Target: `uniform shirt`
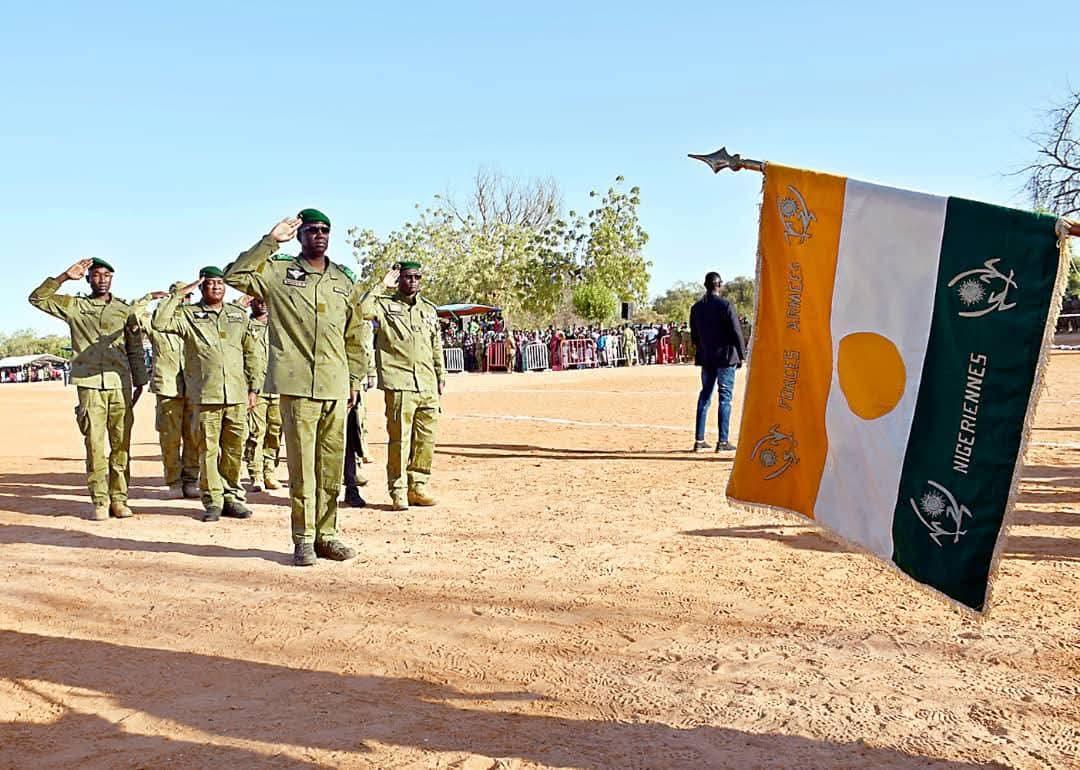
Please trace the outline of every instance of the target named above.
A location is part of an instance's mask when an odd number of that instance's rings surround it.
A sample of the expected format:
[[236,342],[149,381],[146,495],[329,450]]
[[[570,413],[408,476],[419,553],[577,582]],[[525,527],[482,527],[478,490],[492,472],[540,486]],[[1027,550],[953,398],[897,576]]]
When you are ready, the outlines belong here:
[[[379,330],[374,346],[379,388],[385,390],[395,390],[433,393],[446,379],[436,305],[418,295],[410,301],[395,290],[392,294],[369,292],[361,299],[358,313],[361,318],[378,322]],[[369,325],[363,332],[366,339],[370,333]]]
[[116,297],[96,298],[56,294],[61,283],[50,276],[30,294],[29,300],[32,305],[68,324],[74,356],[71,362],[71,383],[77,386],[101,390],[140,387],[148,383],[140,328],[129,304]]
[[248,336],[253,355],[253,379],[257,386],[256,390],[265,395],[270,395],[265,387],[265,383],[269,352],[268,318],[264,320],[259,320],[254,317],[249,317],[246,333]]
[[150,340],[153,354],[153,365],[149,380],[150,390],[157,395],[170,398],[185,396],[185,386],[183,374],[183,341],[176,336],[155,331],[152,326],[148,304],[154,300],[148,293],[133,303],[134,313],[146,337]]
[[261,298],[269,311],[269,353],[265,386],[268,392],[324,400],[348,399],[351,390],[358,390],[363,373],[359,318],[354,316],[352,299],[353,281],[352,275],[328,259],[323,273],[311,272],[303,259],[284,255],[274,256],[279,244],[269,234],[237,258],[225,276],[226,283],[244,293]]
[[156,331],[180,336],[184,343],[184,374],[187,397],[197,404],[234,404],[246,402],[249,390],[258,388],[254,379],[255,356],[247,331],[247,317],[244,307],[227,302],[218,309],[212,309],[200,302],[196,304],[182,304],[183,295],[174,292],[160,304],[152,319],[152,326]]

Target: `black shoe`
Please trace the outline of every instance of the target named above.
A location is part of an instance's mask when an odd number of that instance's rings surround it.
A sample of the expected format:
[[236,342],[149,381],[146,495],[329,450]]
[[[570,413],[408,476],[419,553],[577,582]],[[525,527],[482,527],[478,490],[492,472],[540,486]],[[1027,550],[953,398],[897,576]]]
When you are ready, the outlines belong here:
[[215,522],[219,520],[222,514],[222,508],[217,506],[208,506],[203,516],[202,521],[207,522]]
[[366,506],[366,500],[360,495],[359,490],[355,487],[346,487],[344,499],[345,506],[361,508]]
[[736,446],[727,441],[723,441],[725,442],[720,442],[716,445],[715,452],[727,452],[736,450]]
[[356,557],[356,551],[339,540],[324,540],[316,541],[314,548],[314,552],[320,558],[337,561],[344,561],[352,559]]
[[693,452],[698,452],[703,451],[708,449],[708,442],[704,440],[695,440],[693,448]]
[[242,519],[250,518],[253,512],[241,502],[236,500],[226,500],[224,506],[222,515],[233,518]]
[[317,561],[315,550],[313,544],[309,543],[299,543],[294,546],[293,562],[294,566],[314,566]]
[[201,491],[197,481],[182,481],[182,491],[184,498],[191,499],[197,499],[201,497]]

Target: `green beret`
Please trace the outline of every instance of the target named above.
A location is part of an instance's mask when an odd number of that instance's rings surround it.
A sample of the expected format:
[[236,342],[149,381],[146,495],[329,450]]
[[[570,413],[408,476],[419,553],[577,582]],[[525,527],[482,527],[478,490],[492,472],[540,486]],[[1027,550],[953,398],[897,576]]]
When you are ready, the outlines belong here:
[[90,270],[93,270],[94,268],[103,267],[111,272],[115,272],[115,271],[111,264],[102,259],[98,258],[93,258]]
[[325,223],[329,227],[331,224],[329,218],[319,210],[310,208],[299,211],[298,216],[304,224],[315,222]]
[[419,270],[421,269],[421,263],[418,261],[401,261],[399,265],[400,270],[412,269]]
[[199,275],[200,278],[224,278],[224,272],[219,268],[215,266],[206,266],[200,270]]

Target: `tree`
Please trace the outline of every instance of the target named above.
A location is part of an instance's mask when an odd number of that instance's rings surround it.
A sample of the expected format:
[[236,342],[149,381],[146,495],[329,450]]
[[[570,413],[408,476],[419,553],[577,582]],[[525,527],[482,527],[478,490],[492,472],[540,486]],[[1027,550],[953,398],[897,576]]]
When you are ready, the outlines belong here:
[[624,177],[618,175],[613,186],[602,196],[594,190],[590,192],[590,198],[600,197],[599,205],[583,217],[570,210],[568,220],[558,220],[544,233],[551,250],[562,255],[568,274],[563,276],[572,283],[599,283],[611,289],[620,301],[645,302],[651,264],[642,254],[649,236],[640,224],[637,209],[640,204],[640,187],[623,190]]
[[755,290],[755,280],[744,276],[737,276],[724,284],[724,296],[733,303],[740,317],[752,317],[754,308]]
[[597,282],[581,283],[573,288],[573,305],[576,311],[584,318],[591,323],[602,325],[614,318],[617,312],[619,300],[615,292],[603,284]]
[[1072,91],[1063,102],[1047,112],[1048,128],[1031,137],[1037,148],[1037,160],[1019,172],[1028,175],[1025,187],[1035,208],[1063,216],[1080,215],[1080,91]]
[[650,265],[641,254],[648,237],[638,221],[639,189],[621,190],[621,176],[586,218],[571,212],[565,219],[558,215],[562,199],[553,180],[519,182],[482,170],[474,177],[472,195],[464,199],[439,195],[414,218],[382,239],[370,229],[352,228],[347,232],[359,266],[361,289],[370,288],[395,262],[410,258],[424,263],[424,294],[435,303],[474,301],[500,306],[519,323],[542,323],[572,306],[573,289],[582,283],[606,286],[619,301],[644,298]]
[[0,357],[17,356],[46,353],[67,358],[71,356],[70,341],[67,337],[58,335],[40,335],[29,329],[21,329],[8,334],[0,333]]
[[689,320],[690,307],[704,294],[703,285],[682,281],[675,284],[663,294],[654,300],[652,307],[660,319],[666,322],[684,323]]

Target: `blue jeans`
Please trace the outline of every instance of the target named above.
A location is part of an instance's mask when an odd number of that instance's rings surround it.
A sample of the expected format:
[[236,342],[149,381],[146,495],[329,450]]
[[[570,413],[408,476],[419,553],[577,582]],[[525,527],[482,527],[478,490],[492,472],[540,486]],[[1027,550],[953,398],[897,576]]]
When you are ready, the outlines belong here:
[[705,435],[706,420],[714,387],[718,388],[719,398],[718,423],[720,444],[729,440],[729,425],[736,367],[732,366],[701,366],[701,381],[702,385],[697,404],[695,439],[703,442]]

